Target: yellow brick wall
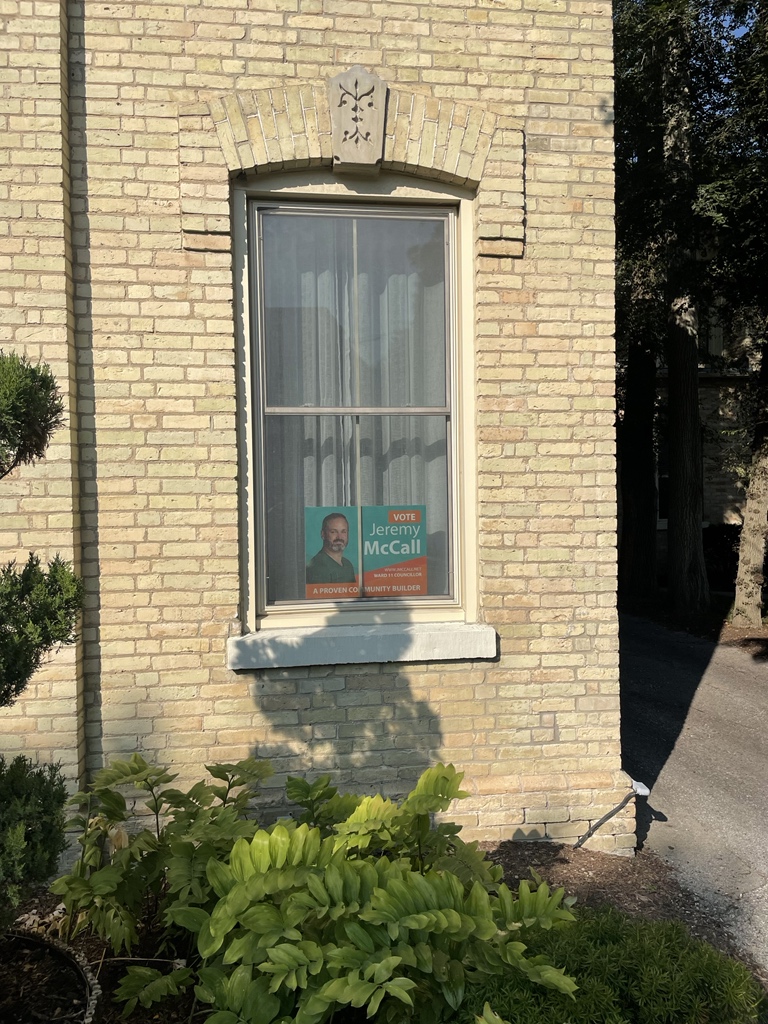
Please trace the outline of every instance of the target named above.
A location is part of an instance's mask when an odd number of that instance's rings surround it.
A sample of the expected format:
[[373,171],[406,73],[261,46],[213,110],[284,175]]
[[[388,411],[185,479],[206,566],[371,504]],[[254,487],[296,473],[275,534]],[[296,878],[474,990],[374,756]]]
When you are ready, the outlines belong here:
[[[201,763],[258,753],[272,758],[279,773],[336,769],[343,784],[406,789],[421,768],[441,757],[465,769],[471,797],[458,809],[462,822],[486,838],[547,835],[573,840],[627,791],[619,766],[613,409],[613,264],[611,3],[593,0],[492,0],[422,4],[375,0],[203,0],[193,3],[70,3],[68,24],[58,4],[0,2],[7,15],[0,31],[0,186],[2,198],[0,340],[49,360],[69,395],[72,431],[60,434],[46,462],[0,484],[4,550],[61,550],[76,560],[89,588],[81,651],[60,652],[18,707],[0,713],[4,739],[65,758],[69,772],[92,770],[110,756],[138,749],[193,778]],[[481,615],[502,637],[498,663],[334,667],[234,675],[225,668],[225,640],[237,626],[240,596],[235,357],[228,171],[264,162],[220,129],[259,96],[323,90],[325,79],[358,62],[385,80],[398,96],[416,96],[409,114],[458,102],[496,124],[478,193],[476,286],[478,479]],[[614,819],[590,845],[611,849],[632,846],[630,812]],[[266,162],[275,167],[292,133],[290,109],[277,113]],[[320,150],[291,141],[293,165]],[[404,140],[406,167],[420,139]]]
[[[0,349],[13,349],[36,361],[43,357],[54,371],[64,399],[68,422],[55,436],[44,463],[18,470],[0,482],[0,559],[24,564],[31,549],[45,562],[58,552],[82,571],[78,508],[77,402],[74,381],[72,254],[68,132],[66,11],[63,2],[33,3],[5,0],[0,5]],[[82,649],[80,644],[53,657],[29,686],[26,699],[12,709],[1,711],[0,751],[10,756],[23,751],[48,761],[60,761],[70,778],[76,778],[83,766]]]

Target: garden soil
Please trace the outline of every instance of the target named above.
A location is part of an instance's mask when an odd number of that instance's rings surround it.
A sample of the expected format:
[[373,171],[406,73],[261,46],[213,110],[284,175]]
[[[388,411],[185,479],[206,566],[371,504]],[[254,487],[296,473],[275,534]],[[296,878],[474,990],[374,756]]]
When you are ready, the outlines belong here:
[[[742,960],[768,992],[768,975],[742,956],[736,936],[730,935],[695,896],[680,885],[672,869],[650,852],[641,851],[634,857],[609,855],[552,843],[531,843],[507,842],[495,847],[486,846],[493,859],[503,866],[507,883],[515,889],[520,879],[530,877],[531,867],[553,888],[564,887],[566,894],[577,897],[577,906],[599,907],[609,905],[634,916],[657,920],[674,919],[682,921],[694,936],[705,940],[724,953]],[[71,945],[85,955],[104,990],[101,1024],[117,1024],[122,1021],[119,1004],[112,1002],[114,990],[127,965],[124,958],[118,959],[91,937],[79,936]],[[191,997],[171,1001],[149,1009],[138,1006],[129,1019],[129,1024],[180,1024],[189,1020],[193,1009]],[[24,906],[24,913],[43,917],[55,907],[56,898],[43,891]],[[8,972],[16,969],[9,963],[0,963],[0,993],[6,988]],[[42,1019],[33,1008],[27,1020],[17,1017],[17,1024],[38,1024]],[[31,977],[28,990],[35,991]]]

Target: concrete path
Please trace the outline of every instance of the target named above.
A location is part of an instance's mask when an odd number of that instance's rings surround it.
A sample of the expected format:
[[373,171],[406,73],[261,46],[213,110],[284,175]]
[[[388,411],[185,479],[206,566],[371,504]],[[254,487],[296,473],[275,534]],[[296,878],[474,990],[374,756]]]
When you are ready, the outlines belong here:
[[642,842],[675,866],[684,884],[699,896],[759,966],[768,969],[768,694],[768,662],[740,649],[724,647],[627,616],[621,626],[622,736],[625,770],[652,789],[646,805],[639,800],[639,835]]

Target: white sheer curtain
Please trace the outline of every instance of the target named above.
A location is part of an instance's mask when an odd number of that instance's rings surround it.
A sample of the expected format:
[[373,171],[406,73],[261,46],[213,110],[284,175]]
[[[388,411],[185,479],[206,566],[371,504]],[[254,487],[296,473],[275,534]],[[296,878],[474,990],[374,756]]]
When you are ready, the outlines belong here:
[[304,508],[312,507],[415,504],[427,506],[427,545],[429,593],[449,593],[448,439],[446,357],[445,218],[437,217],[312,214],[270,210],[261,216],[261,261],[264,380],[265,517],[268,602],[295,601],[304,598]]

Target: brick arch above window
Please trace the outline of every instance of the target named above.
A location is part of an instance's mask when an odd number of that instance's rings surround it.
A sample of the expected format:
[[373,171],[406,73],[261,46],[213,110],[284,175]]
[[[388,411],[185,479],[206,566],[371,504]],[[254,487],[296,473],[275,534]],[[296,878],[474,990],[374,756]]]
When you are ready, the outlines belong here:
[[[229,247],[229,178],[239,175],[261,175],[311,168],[332,168],[331,122],[326,85],[322,83],[235,92],[180,109],[181,177],[181,226],[185,250],[226,251]],[[389,88],[381,172],[397,172],[468,188],[478,193],[477,255],[502,258],[522,256],[524,239],[524,135],[517,120],[470,104]]]
[[[318,166],[332,166],[331,121],[325,83],[321,86],[298,86],[242,92],[210,101],[209,108],[230,173],[266,173]],[[479,185],[496,127],[497,115],[462,103],[389,89],[382,170],[398,171],[470,187]]]

